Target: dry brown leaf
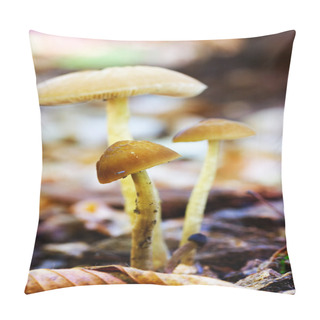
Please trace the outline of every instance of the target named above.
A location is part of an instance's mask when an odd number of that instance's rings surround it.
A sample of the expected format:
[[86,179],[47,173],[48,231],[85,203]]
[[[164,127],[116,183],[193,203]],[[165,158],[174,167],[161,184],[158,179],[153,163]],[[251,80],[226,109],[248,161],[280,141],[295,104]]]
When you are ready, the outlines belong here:
[[90,285],[109,284],[126,284],[122,280],[107,273],[97,271],[83,268],[74,268],[70,269],[38,269],[29,271],[28,281],[25,289],[25,293],[27,294],[50,290],[55,289],[76,286]]
[[112,265],[108,266],[92,267],[82,268],[60,269],[40,269],[30,270],[28,280],[24,293],[28,294],[55,289],[76,286],[107,284],[146,284],[169,285],[175,286],[180,285],[213,285],[235,287],[237,287],[233,284],[222,280],[196,275],[171,274],[159,273],[151,271],[146,271],[133,268],[116,265]]

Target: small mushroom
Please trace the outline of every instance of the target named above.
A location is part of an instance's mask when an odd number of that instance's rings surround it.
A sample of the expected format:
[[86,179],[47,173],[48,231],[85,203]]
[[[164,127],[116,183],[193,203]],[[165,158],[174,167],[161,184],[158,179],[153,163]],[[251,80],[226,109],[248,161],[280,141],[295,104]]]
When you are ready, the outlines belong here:
[[177,159],[180,155],[172,150],[158,144],[146,141],[133,141],[127,140],[125,141],[119,141],[107,148],[96,165],[98,179],[100,183],[108,183],[125,177],[130,174],[135,185],[137,197],[135,213],[136,217],[132,230],[131,266],[145,270],[153,270],[152,253],[152,247],[153,231],[154,227],[157,222],[157,213],[160,209],[160,202],[152,183],[146,171],[148,168]]
[[[85,102],[93,100],[107,100],[106,108],[107,114],[108,141],[109,145],[121,140],[133,140],[128,125],[130,116],[130,112],[128,104],[128,97],[137,95],[150,94],[163,95],[175,97],[191,97],[199,94],[206,89],[206,85],[193,78],[178,72],[163,68],[148,66],[127,66],[123,67],[112,67],[99,70],[94,70],[75,72],[53,78],[38,84],[38,92],[40,105],[49,106]],[[121,188],[125,203],[125,210],[129,215],[132,225],[136,215],[134,213],[136,199],[134,186],[131,178],[121,179]],[[163,265],[166,261],[167,257],[167,249],[164,243],[159,223],[156,227],[156,232],[158,240],[154,244],[159,255],[154,257],[159,266]],[[161,211],[158,214],[158,221],[161,222]]]
[[[237,139],[254,135],[255,131],[250,128],[246,125],[242,123],[234,121],[222,119],[213,118],[201,121],[197,124],[176,134],[173,139],[174,142],[192,142],[204,140],[208,140],[208,149],[206,157],[198,180],[192,191],[186,210],[182,236],[180,246],[184,245],[188,240],[189,236],[200,231],[208,195],[215,177],[217,167],[218,159],[219,144],[221,140],[230,140]],[[182,259],[182,264],[191,265],[194,263],[194,253],[190,253]]]
[[173,271],[179,263],[183,258],[197,249],[199,249],[203,247],[207,242],[207,237],[201,233],[197,233],[192,235],[188,238],[188,242],[181,246],[175,251],[173,253],[165,268],[165,272],[168,273],[172,273]]

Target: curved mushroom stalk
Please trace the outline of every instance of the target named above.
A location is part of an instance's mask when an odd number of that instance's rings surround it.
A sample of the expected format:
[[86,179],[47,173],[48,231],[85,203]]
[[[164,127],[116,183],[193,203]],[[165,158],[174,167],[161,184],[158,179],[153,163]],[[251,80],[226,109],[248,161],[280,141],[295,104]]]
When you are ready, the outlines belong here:
[[[219,141],[209,140],[208,143],[208,149],[206,157],[201,171],[200,176],[193,190],[191,195],[186,209],[185,218],[183,229],[182,237],[180,245],[181,246],[188,242],[188,238],[193,234],[200,232],[202,222],[206,204],[209,192],[214,180],[216,172],[217,167],[219,146]],[[183,257],[181,263],[188,265],[192,265],[194,261],[195,250],[193,250]]]
[[137,198],[137,203],[135,211],[136,216],[134,225],[132,231],[131,265],[133,267],[145,270],[153,270],[152,256],[153,230],[157,222],[156,216],[160,209],[160,204],[156,195],[152,184],[147,172],[144,170],[131,175],[136,188]]
[[172,273],[177,266],[178,266],[179,262],[183,260],[187,255],[196,250],[203,247],[206,244],[207,240],[206,236],[202,234],[198,233],[192,235],[186,240],[188,240],[184,245],[180,246],[177,250],[173,252],[172,256],[165,267],[165,272],[168,273]]

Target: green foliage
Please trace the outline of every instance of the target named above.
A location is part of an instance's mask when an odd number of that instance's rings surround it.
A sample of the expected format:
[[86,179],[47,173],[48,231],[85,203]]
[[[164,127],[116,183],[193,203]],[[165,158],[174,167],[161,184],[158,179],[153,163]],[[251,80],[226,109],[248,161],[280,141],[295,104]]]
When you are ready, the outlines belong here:
[[289,260],[289,259],[288,255],[281,257],[280,262],[279,260],[280,269],[280,273],[283,274],[287,272],[287,263]]

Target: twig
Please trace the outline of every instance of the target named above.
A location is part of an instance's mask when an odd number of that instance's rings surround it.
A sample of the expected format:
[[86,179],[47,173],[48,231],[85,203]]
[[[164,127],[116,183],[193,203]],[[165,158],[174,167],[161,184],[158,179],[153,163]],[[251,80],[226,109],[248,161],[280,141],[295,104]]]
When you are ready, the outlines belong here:
[[268,201],[263,198],[260,194],[251,190],[250,190],[246,193],[252,196],[262,203],[266,205],[276,212],[279,216],[283,216],[284,214],[284,212],[275,207],[275,206]]

